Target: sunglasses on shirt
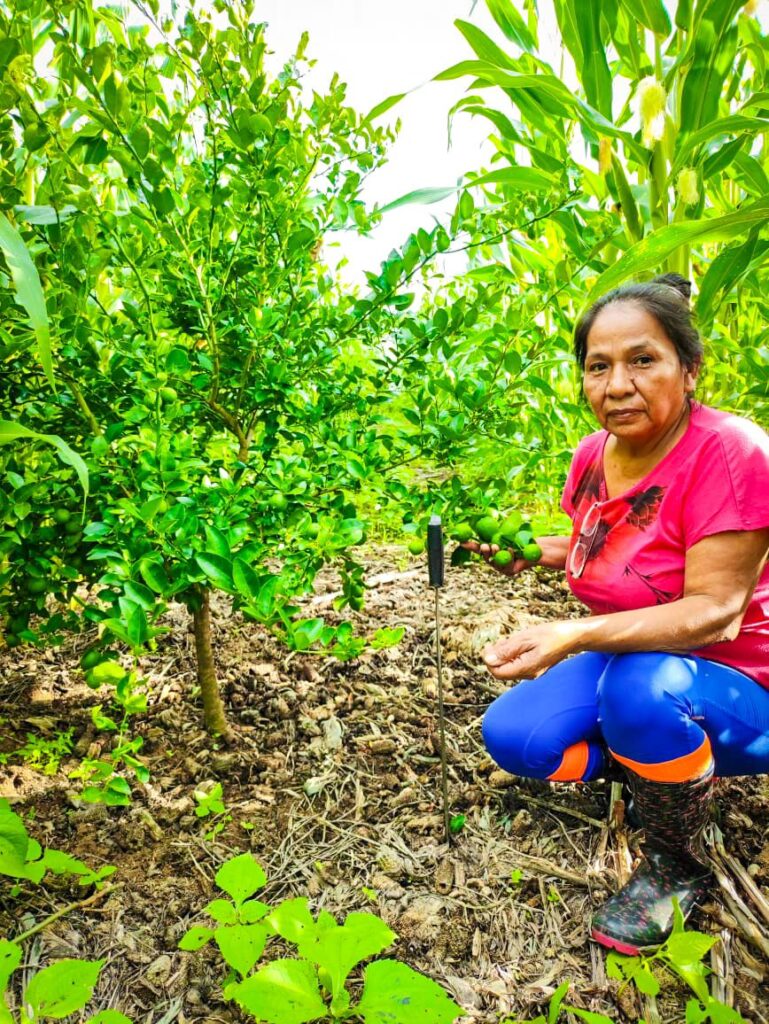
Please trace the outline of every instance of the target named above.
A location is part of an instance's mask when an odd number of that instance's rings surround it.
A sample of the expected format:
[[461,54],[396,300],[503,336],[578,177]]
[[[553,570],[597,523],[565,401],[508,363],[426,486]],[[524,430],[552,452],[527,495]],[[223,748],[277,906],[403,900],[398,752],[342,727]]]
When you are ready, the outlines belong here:
[[583,573],[597,534],[597,529],[601,519],[599,504],[595,502],[588,510],[583,519],[577,540],[571,552],[569,564],[569,572],[573,578],[579,578]]

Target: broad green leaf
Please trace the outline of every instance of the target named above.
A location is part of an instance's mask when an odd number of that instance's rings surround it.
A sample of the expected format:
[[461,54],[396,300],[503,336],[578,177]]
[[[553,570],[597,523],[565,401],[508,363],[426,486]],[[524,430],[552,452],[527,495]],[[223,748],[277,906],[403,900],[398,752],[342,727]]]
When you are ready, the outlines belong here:
[[433,1024],[450,1024],[464,1011],[449,998],[437,983],[400,962],[392,960],[381,960],[371,964],[364,970],[364,986],[361,1000],[355,1008],[356,1013],[361,1016],[366,1024],[425,1024],[426,1020]]
[[587,299],[587,305],[626,280],[636,276],[651,268],[656,269],[663,265],[668,256],[682,246],[698,241],[730,241],[747,233],[751,228],[763,226],[769,219],[769,199],[764,199],[720,217],[674,223],[658,230],[634,245],[614,264],[600,275]]
[[4,939],[0,939],[0,994],[6,989],[8,980],[13,972],[18,967],[21,962],[22,956],[22,950],[20,946],[14,943]]
[[51,387],[55,390],[48,315],[44,295],[36,267],[22,238],[7,218],[0,213],[0,249],[3,253],[15,287],[16,300],[25,310],[37,338],[40,361]]
[[224,863],[215,876],[215,883],[230,896],[238,907],[255,892],[264,887],[267,881],[266,876],[261,866],[250,853],[244,853]]
[[518,11],[510,0],[486,0],[487,7],[498,26],[509,40],[517,45],[522,49],[530,53],[536,51],[537,43]]
[[236,923],[238,917],[236,909],[231,902],[220,898],[212,901],[205,907],[203,912],[211,917],[217,922],[221,924],[232,924]]
[[612,115],[612,78],[602,40],[601,31],[602,0],[565,0],[578,6],[578,12],[575,19],[580,37],[583,59],[577,70],[584,87],[587,100],[589,104],[611,121]]
[[307,961],[284,959],[267,964],[242,982],[225,987],[225,997],[234,1000],[238,1005],[254,1014],[258,1020],[271,1024],[304,1024],[327,1016],[327,1007],[321,994],[316,970]]
[[171,585],[162,563],[152,558],[147,557],[140,559],[139,566],[139,570],[147,586],[157,594],[164,595],[168,593]]
[[179,949],[187,951],[195,951],[206,945],[215,934],[215,930],[201,926],[195,926],[187,931],[178,944]]
[[83,459],[64,442],[58,435],[42,434],[30,429],[15,421],[0,421],[0,445],[19,439],[34,441],[42,441],[52,445],[58,450],[61,461],[73,468],[78,476],[85,498],[87,498],[89,490],[89,476],[87,467]]
[[132,1020],[118,1011],[114,1010],[103,1010],[87,1020],[86,1024],[133,1024]]
[[671,935],[665,945],[666,952],[677,965],[688,964],[695,964],[703,959],[718,940],[716,936],[710,936],[694,931],[687,931]]
[[673,31],[669,16],[662,0],[621,0],[630,14],[646,27],[656,34],[666,38]]
[[259,900],[246,900],[240,907],[238,913],[238,917],[241,923],[246,924],[256,923],[264,918],[272,909],[269,905]]
[[352,968],[362,961],[379,953],[394,942],[396,935],[380,918],[370,913],[353,912],[348,915],[343,923],[316,933],[303,940],[299,946],[299,953],[327,972],[330,980],[332,995],[335,1001],[341,996],[345,981]]
[[[314,918],[309,910],[307,898],[299,897],[283,901],[271,911],[266,921],[275,931],[279,935],[288,941],[298,945],[310,937],[314,937],[317,927]],[[300,946],[299,952],[304,955]]]
[[234,588],[232,576],[232,565],[231,560],[213,552],[206,552],[195,556],[195,561],[215,587],[228,592],[232,592]]
[[247,562],[237,556],[233,562],[233,580],[235,587],[240,594],[249,599],[256,599],[264,583],[264,575],[257,574],[254,570]]
[[260,924],[238,924],[230,926],[222,926],[215,931],[215,940],[226,962],[243,976],[247,975],[262,955],[269,933],[267,928]]
[[640,963],[639,968],[632,973],[632,980],[640,992],[646,995],[655,996],[659,994],[660,988],[659,984],[646,963]]
[[26,866],[29,844],[29,837],[21,817],[12,811],[7,800],[0,798],[0,874],[12,877],[22,878],[26,877]]
[[35,1017],[61,1019],[83,1008],[92,995],[105,960],[87,961],[64,959],[53,964],[36,973],[25,990],[23,1002],[32,1008]]

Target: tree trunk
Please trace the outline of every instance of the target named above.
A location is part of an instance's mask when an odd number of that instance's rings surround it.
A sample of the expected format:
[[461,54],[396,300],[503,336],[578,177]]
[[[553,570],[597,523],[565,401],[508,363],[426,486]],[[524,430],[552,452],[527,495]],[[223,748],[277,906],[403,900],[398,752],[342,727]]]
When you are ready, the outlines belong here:
[[198,590],[201,598],[200,607],[193,612],[194,635],[197,659],[197,679],[200,687],[203,704],[203,715],[206,728],[212,734],[218,734],[226,738],[231,734],[226,718],[224,707],[219,690],[211,642],[211,626],[209,592],[208,588],[202,587]]

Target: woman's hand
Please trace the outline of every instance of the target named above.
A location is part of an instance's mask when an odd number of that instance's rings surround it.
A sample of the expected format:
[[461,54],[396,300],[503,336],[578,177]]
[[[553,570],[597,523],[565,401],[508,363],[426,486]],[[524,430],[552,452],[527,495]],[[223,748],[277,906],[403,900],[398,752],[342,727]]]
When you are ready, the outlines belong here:
[[463,543],[460,546],[481,555],[496,571],[508,577],[512,577],[528,568],[537,565],[563,570],[565,566],[569,543],[569,538],[561,536],[549,536],[534,538],[542,552],[541,558],[535,563],[522,558],[516,558],[506,566],[500,568],[491,562],[492,557],[500,550],[499,546],[487,543],[482,543],[474,540]]
[[529,627],[501,639],[485,648],[482,655],[488,669],[495,678],[508,681],[536,677],[571,654],[578,650],[577,643],[580,628],[578,620],[559,620]]

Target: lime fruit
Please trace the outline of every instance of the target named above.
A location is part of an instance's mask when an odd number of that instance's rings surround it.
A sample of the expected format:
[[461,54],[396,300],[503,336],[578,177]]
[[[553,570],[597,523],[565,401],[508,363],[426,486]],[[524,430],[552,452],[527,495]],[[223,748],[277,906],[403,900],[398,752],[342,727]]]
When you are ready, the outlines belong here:
[[103,653],[100,649],[93,649],[85,652],[80,661],[80,665],[83,670],[88,670],[93,668],[101,662],[105,657]]
[[35,577],[27,578],[26,584],[26,588],[29,594],[38,595],[44,593],[47,588],[47,583],[45,579]]
[[503,520],[498,530],[507,544],[514,545],[516,535],[522,525],[523,521],[521,513],[512,513]]
[[457,525],[454,529],[451,535],[453,539],[461,543],[466,542],[474,538],[475,532],[469,522],[464,522]]
[[176,390],[170,387],[164,386],[158,389],[159,396],[164,403],[171,403],[177,401],[177,394]]
[[538,544],[531,542],[522,548],[522,557],[526,560],[532,562],[536,562],[540,560],[542,556],[542,551]]
[[407,545],[409,552],[413,555],[420,555],[424,550],[424,541],[418,538],[413,538]]
[[491,558],[491,564],[498,568],[503,568],[511,564],[513,560],[513,556],[511,552],[506,550],[500,550]]
[[268,504],[274,509],[278,511],[285,511],[288,506],[288,501],[285,496],[285,495],[280,492],[275,492],[268,498]]
[[71,518],[71,514],[67,509],[61,508],[57,508],[53,514],[53,518],[54,522],[60,525],[67,524]]
[[64,526],[64,530],[67,535],[79,535],[81,532],[81,523],[76,519],[69,519]]
[[498,529],[498,525],[496,520],[490,516],[483,516],[476,524],[476,533],[484,542],[490,542]]

